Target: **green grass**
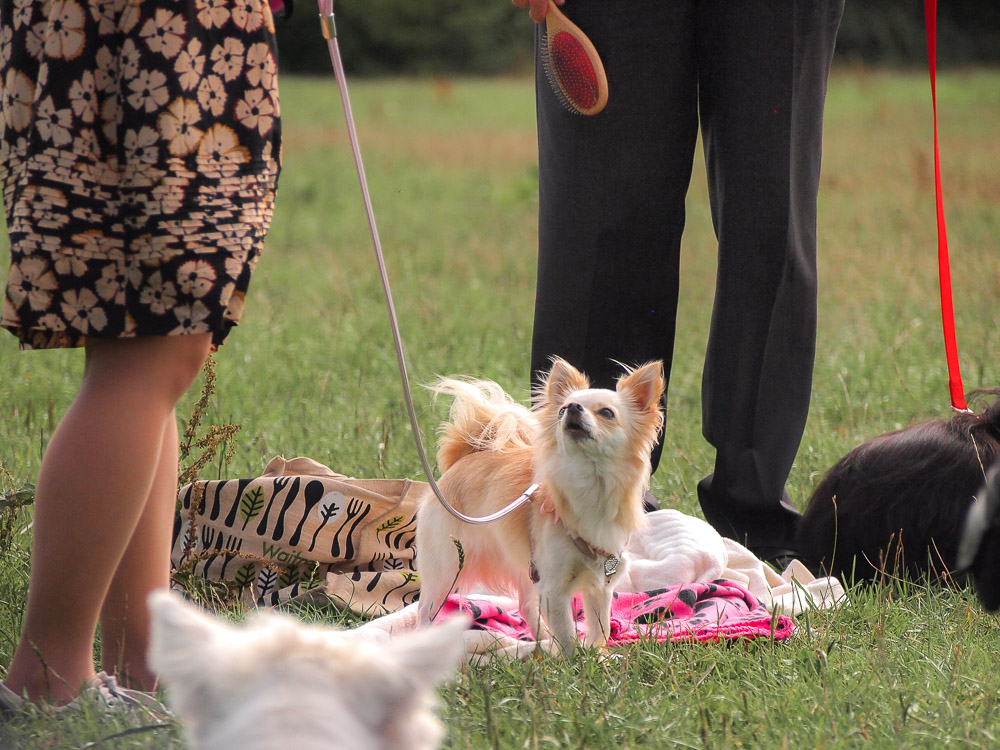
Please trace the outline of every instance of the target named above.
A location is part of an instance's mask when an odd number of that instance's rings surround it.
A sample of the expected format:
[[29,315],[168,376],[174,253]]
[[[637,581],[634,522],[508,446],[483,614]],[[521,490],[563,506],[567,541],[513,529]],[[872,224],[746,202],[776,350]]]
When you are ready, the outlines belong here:
[[[892,747],[991,746],[996,735],[1000,680],[992,660],[1000,648],[998,619],[982,613],[970,592],[911,586],[853,593],[852,607],[799,618],[800,632],[784,644],[633,646],[618,661],[600,663],[590,656],[465,670],[442,694],[448,747]],[[232,464],[206,468],[204,477],[256,475],[274,454],[310,456],[344,473],[361,477],[421,476],[403,405],[384,304],[335,86],[331,80],[285,78],[282,89],[286,152],[276,217],[242,323],[218,356],[218,388],[210,419],[243,424]],[[491,378],[526,398],[533,295],[537,200],[532,88],[527,79],[352,81],[355,113],[414,384],[456,372]],[[840,70],[830,84],[820,208],[820,327],[812,409],[788,489],[801,504],[826,469],[860,440],[949,410],[938,304],[929,89],[925,75]],[[942,152],[961,364],[967,389],[1000,384],[1000,251],[1000,207],[1000,71],[950,72],[939,79]],[[713,457],[700,432],[700,379],[715,271],[714,242],[700,154],[696,156],[682,260],[682,290],[667,432],[668,446],[652,487],[665,504],[698,515],[695,483],[711,470]],[[0,338],[0,463],[7,472],[0,490],[33,483],[45,444],[74,394],[82,363],[80,352],[19,353],[11,336]],[[14,527],[16,543],[0,563],[0,665],[9,663],[24,606],[29,536],[24,515]],[[43,712],[10,728],[25,747],[71,748],[106,737],[125,727],[101,718],[55,719]],[[179,730],[175,727],[104,742],[101,747],[181,747]],[[441,411],[419,387],[415,394],[425,438],[432,442]],[[338,619],[334,612],[309,611],[310,619]],[[180,411],[185,415],[198,396],[195,388]]]

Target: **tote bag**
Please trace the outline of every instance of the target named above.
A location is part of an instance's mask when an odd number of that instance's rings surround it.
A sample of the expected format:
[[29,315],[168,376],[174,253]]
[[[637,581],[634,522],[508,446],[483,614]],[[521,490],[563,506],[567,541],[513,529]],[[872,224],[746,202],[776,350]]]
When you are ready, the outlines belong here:
[[337,473],[310,458],[273,458],[261,476],[243,479],[194,481],[180,489],[171,556],[175,588],[199,578],[212,582],[222,582],[246,604],[271,606],[324,594],[337,604],[363,614],[378,615],[397,610],[416,599],[420,586],[415,571],[415,532],[417,500],[428,485],[407,479],[353,479]]

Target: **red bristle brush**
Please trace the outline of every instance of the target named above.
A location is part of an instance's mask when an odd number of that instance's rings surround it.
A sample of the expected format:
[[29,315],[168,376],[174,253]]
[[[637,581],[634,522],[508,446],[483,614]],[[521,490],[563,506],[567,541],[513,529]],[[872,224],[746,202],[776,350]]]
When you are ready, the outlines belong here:
[[545,20],[546,29],[541,48],[541,60],[544,71],[557,97],[570,111],[585,115],[597,115],[604,107],[608,98],[608,86],[604,67],[594,46],[586,35],[559,10],[554,2],[550,0]]

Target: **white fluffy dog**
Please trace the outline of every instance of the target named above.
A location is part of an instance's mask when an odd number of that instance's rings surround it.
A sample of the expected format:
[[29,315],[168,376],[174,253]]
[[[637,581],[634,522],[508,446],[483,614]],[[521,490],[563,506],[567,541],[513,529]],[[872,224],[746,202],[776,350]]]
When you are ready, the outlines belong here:
[[443,727],[432,711],[435,686],[455,671],[464,652],[463,632],[469,625],[459,617],[437,627],[396,638],[376,640],[369,636],[306,624],[286,615],[257,613],[244,628],[231,626],[183,601],[179,596],[158,591],[149,600],[153,618],[149,662],[160,675],[172,709],[184,723],[189,744],[197,750],[272,750],[283,747],[305,750],[332,748],[362,750],[427,750],[437,747]]

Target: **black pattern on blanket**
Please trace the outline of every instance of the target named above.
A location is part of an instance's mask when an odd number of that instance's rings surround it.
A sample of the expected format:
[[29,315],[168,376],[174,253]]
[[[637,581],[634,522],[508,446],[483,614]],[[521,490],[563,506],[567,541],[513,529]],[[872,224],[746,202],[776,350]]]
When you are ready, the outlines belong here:
[[[783,640],[794,633],[794,622],[787,615],[770,612],[748,589],[732,581],[720,579],[709,583],[686,584],[645,592],[616,592],[613,599],[608,646],[619,646],[638,641],[711,641],[764,638]],[[472,619],[472,628],[466,635],[467,655],[484,654],[524,658],[532,653],[536,646],[527,624],[517,609],[517,601],[504,597],[483,595],[468,597],[450,596],[436,619],[443,619],[462,614]],[[415,604],[402,610],[370,621],[362,629],[377,629],[395,634],[417,626]],[[572,605],[579,636],[587,632],[580,597],[575,595]],[[547,641],[539,645],[545,650],[553,650],[553,645]]]
[[[772,615],[748,590],[736,583],[724,580],[718,580],[711,583],[682,585],[650,592],[616,592],[613,598],[608,645],[618,645],[642,639],[653,639],[658,641],[689,640],[712,640],[766,636],[781,640],[792,634],[794,627],[792,620],[784,615]],[[520,640],[531,640],[532,636],[527,624],[516,609],[505,610],[494,601],[480,601],[452,596],[441,612],[445,616],[463,611],[473,617],[473,629],[493,631]],[[582,635],[587,631],[581,600],[577,594],[572,603],[578,634]]]

